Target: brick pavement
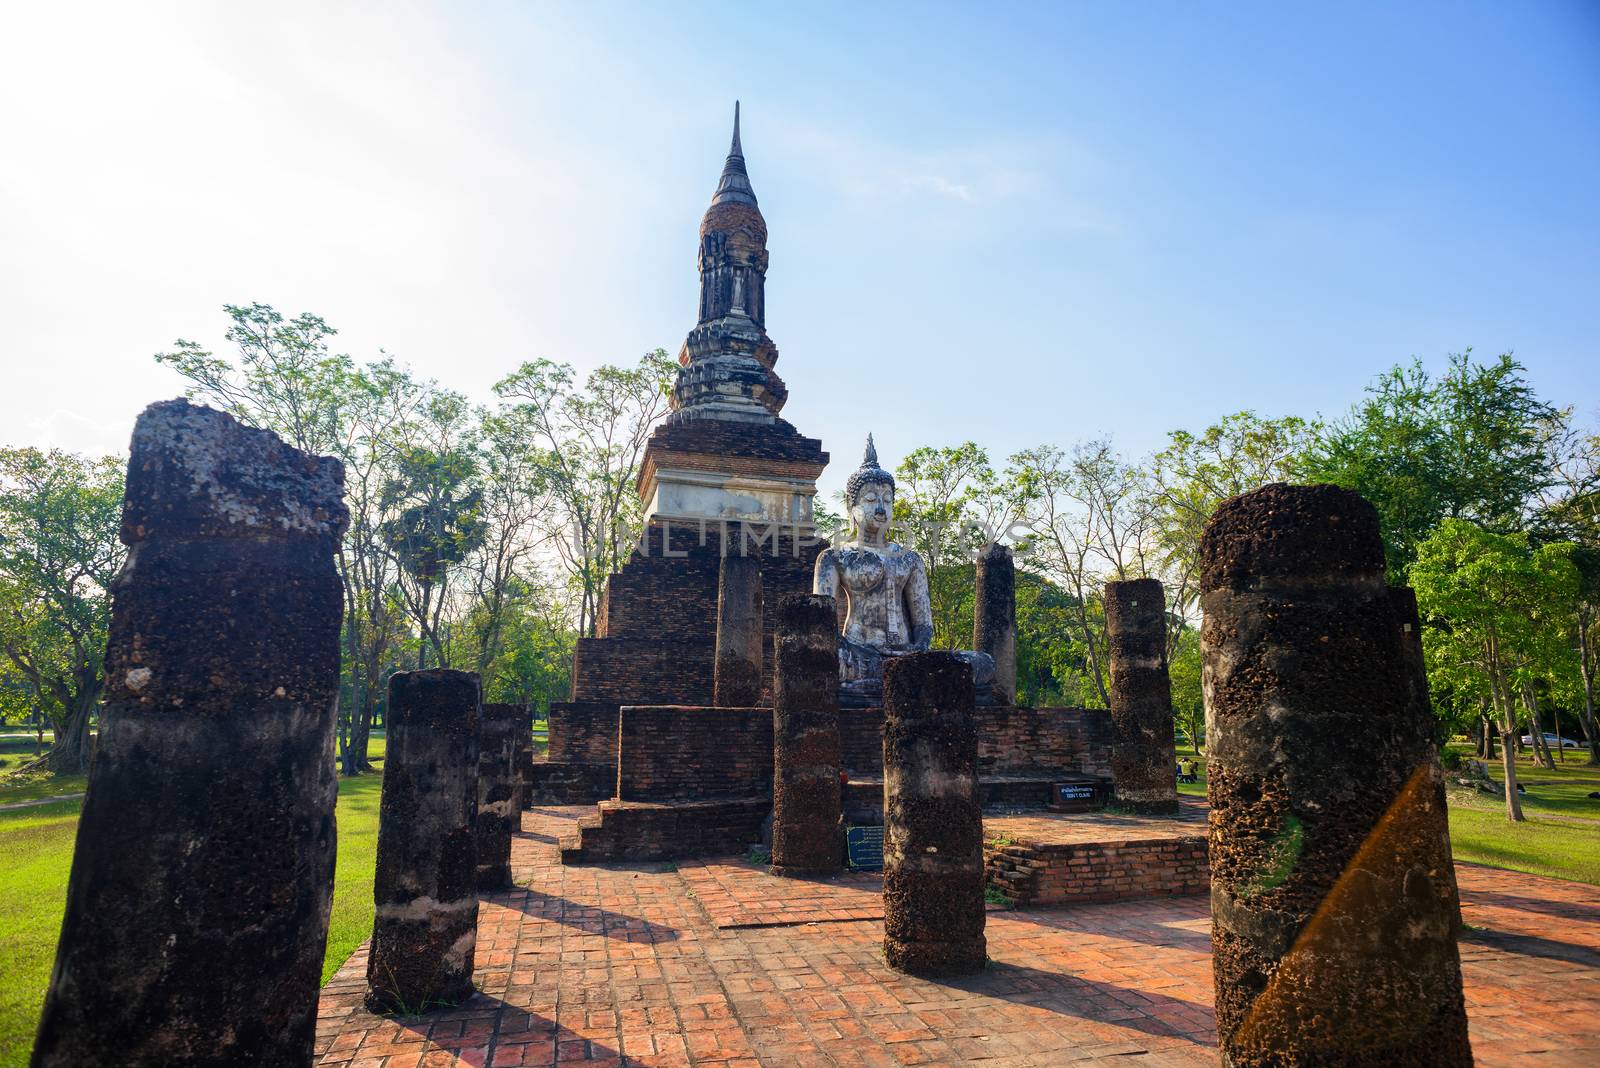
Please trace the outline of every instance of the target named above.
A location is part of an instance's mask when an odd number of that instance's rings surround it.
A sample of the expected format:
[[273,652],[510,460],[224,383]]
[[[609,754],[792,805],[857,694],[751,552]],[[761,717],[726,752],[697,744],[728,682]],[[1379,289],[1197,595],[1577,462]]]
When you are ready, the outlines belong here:
[[[360,1068],[467,1065],[935,1065],[977,1062],[992,1066],[1215,1064],[1207,906],[1204,896],[989,914],[990,967],[983,975],[952,982],[917,980],[889,971],[880,959],[881,922],[802,922],[795,926],[719,929],[701,893],[719,880],[713,864],[561,867],[554,842],[586,808],[530,810],[513,849],[518,890],[485,897],[480,922],[477,979],[482,993],[462,1009],[409,1020],[385,1020],[360,1010],[366,950],[358,951],[323,991],[318,1050],[321,1065]],[[1600,894],[1592,887],[1463,864],[1458,871],[1472,932],[1462,947],[1474,1046],[1480,1066],[1600,1064]],[[745,867],[733,883],[768,883],[774,921],[825,909],[829,896],[812,883],[773,879]],[[839,879],[840,903],[858,901],[864,887],[859,876]],[[742,892],[728,895],[741,911],[760,909]]]

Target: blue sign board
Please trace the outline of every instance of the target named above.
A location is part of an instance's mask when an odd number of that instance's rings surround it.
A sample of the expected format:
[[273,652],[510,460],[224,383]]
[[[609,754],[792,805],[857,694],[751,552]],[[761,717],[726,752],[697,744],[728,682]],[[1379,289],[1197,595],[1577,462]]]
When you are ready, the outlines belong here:
[[883,849],[884,835],[884,827],[880,825],[874,826],[852,826],[847,829],[847,850],[850,868],[854,870],[867,871],[881,871],[884,863]]

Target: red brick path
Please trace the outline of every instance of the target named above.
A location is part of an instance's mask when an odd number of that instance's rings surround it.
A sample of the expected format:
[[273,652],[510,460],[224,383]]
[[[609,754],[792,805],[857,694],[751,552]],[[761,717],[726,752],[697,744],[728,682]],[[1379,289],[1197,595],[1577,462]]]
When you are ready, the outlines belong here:
[[[477,980],[483,993],[459,1011],[398,1022],[360,1010],[366,950],[358,951],[324,990],[318,1046],[322,1066],[405,1068],[418,1065],[937,1065],[976,1062],[999,1066],[1215,1064],[1207,906],[1204,896],[989,914],[990,967],[981,977],[942,983],[911,979],[887,970],[878,954],[882,923],[867,920],[719,930],[735,914],[762,913],[745,888],[760,879],[776,903],[767,922],[784,922],[828,908],[818,885],[751,874],[735,877],[712,866],[560,867],[555,841],[587,807],[530,811],[514,850],[518,891],[486,897],[481,913]],[[1593,887],[1463,865],[1459,870],[1468,923],[1478,928],[1462,946],[1474,1046],[1479,1065],[1600,1065],[1600,895]],[[863,907],[864,881],[856,876],[839,882],[841,908]]]

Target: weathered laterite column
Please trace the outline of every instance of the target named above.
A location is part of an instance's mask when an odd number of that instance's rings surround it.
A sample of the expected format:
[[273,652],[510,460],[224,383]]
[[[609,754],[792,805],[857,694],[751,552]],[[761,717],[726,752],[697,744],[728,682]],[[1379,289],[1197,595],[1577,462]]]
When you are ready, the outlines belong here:
[[885,670],[884,777],[885,842],[883,895],[886,963],[898,970],[926,977],[963,974],[982,970],[986,957],[982,820],[977,791],[977,734],[971,666],[953,653],[929,652],[890,659]]
[[748,707],[760,704],[763,666],[762,630],[763,626],[762,582],[758,556],[725,555],[720,562],[717,626],[715,639],[714,704],[720,707]]
[[367,976],[367,1006],[375,1012],[417,1013],[431,1007],[455,1005],[471,996],[477,914],[475,828],[477,811],[479,684],[476,674],[444,669],[396,673],[390,677],[385,768],[381,802],[375,878],[376,911]]
[[1141,814],[1177,816],[1179,809],[1176,787],[1174,725],[1166,650],[1165,590],[1157,579],[1147,579],[1107,582],[1104,593],[1109,659],[1111,717],[1114,731],[1111,764],[1117,802]]
[[484,704],[479,721],[479,760],[477,782],[476,845],[477,889],[481,891],[501,890],[511,887],[510,855],[512,839],[519,815],[516,810],[518,736],[526,716],[521,706],[510,704]]
[[1426,763],[1419,766],[1413,690],[1393,605],[1384,582],[1384,559],[1375,510],[1357,494],[1336,487],[1272,485],[1222,503],[1201,542],[1202,642],[1207,703],[1214,968],[1219,1037],[1225,1065],[1470,1065],[1443,808]]
[[772,835],[772,872],[780,876],[832,874],[841,869],[843,848],[841,767],[842,763],[837,690],[839,682],[837,621],[833,597],[814,595],[787,596],[779,604],[775,644],[774,721],[774,809]]
[[106,667],[106,701],[79,827],[56,961],[31,1061],[34,1066],[217,1064],[310,1065],[334,870],[336,777],[334,742],[342,590],[333,560],[346,522],[340,463],[291,449],[269,432],[244,428],[226,414],[179,400],[150,405],[135,423],[120,536],[131,552],[114,588]]
[[996,666],[993,688],[994,701],[999,704],[1012,704],[1016,699],[1016,666],[1015,569],[1012,549],[998,543],[991,543],[976,560],[975,614],[973,648],[992,657]]

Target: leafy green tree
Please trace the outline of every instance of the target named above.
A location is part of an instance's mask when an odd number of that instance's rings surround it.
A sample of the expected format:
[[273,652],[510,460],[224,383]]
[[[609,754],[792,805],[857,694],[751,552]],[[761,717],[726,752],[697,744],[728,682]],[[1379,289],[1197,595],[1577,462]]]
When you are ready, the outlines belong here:
[[1014,488],[995,473],[985,450],[970,441],[954,447],[919,447],[908,453],[895,470],[896,484],[894,519],[896,536],[922,557],[927,572],[934,627],[934,648],[965,648],[971,645],[976,555],[992,541],[1004,537],[1015,510]]
[[1524,528],[1537,495],[1551,483],[1549,447],[1566,423],[1567,414],[1541,401],[1524,377],[1524,368],[1507,353],[1488,363],[1473,361],[1470,350],[1450,356],[1446,371],[1435,379],[1417,361],[1385,371],[1346,417],[1328,427],[1303,467],[1308,480],[1332,482],[1355,490],[1377,507],[1382,525],[1390,575],[1402,577],[1418,548],[1444,518],[1465,519],[1492,531],[1509,532]]
[[1034,571],[1019,567],[1016,576],[1017,646],[1017,700],[1020,705],[1031,707],[1085,704],[1084,691],[1093,689],[1086,675],[1082,643],[1075,638],[1078,616],[1070,595]]
[[487,534],[477,452],[470,410],[462,396],[438,391],[423,405],[422,416],[411,425],[407,440],[393,446],[393,468],[382,494],[386,516],[378,530],[398,569],[397,587],[421,638],[418,666],[443,666],[451,662],[444,642],[447,633],[445,611],[450,602],[451,583],[469,556],[483,547]]
[[1016,453],[1007,473],[1028,532],[1017,547],[1029,567],[1037,570],[1066,593],[1074,621],[1074,655],[1082,657],[1083,669],[1074,677],[1086,683],[1077,697],[1085,705],[1109,707],[1103,592],[1106,581],[1143,577],[1151,573],[1151,501],[1144,489],[1142,473],[1115,452],[1108,440],[1081,442],[1068,450],[1046,445]]
[[1167,446],[1150,459],[1148,491],[1153,502],[1151,524],[1155,554],[1175,612],[1174,636],[1196,614],[1198,605],[1197,560],[1201,536],[1214,511],[1224,500],[1274,482],[1304,482],[1306,459],[1320,432],[1320,424],[1296,416],[1268,419],[1248,410],[1229,415],[1197,434],[1182,430],[1169,432]]
[[224,336],[237,347],[233,361],[218,356],[196,342],[179,339],[171,350],[154,357],[190,381],[189,396],[227,412],[249,425],[273,430],[295,447],[316,454],[342,455],[349,428],[340,417],[340,403],[354,368],[349,356],[330,354],[327,341],[338,333],[321,318],[306,312],[288,321],[270,305],[259,304],[223,306],[232,324]]
[[605,581],[632,552],[641,514],[635,483],[646,442],[657,420],[666,413],[677,366],[662,348],[646,353],[634,367],[603,366],[587,375],[580,390],[573,367],[544,359],[527,362],[493,387],[502,404],[496,414],[506,436],[521,438],[528,452],[542,457],[550,506],[546,511],[545,529],[577,591],[579,631],[593,635]]
[[1501,733],[1508,819],[1523,820],[1516,792],[1515,756],[1519,710],[1528,713],[1532,735],[1540,734],[1536,705],[1531,698],[1532,684],[1547,663],[1549,635],[1554,624],[1551,608],[1572,597],[1577,580],[1570,544],[1533,547],[1526,534],[1497,534],[1466,520],[1447,518],[1419,545],[1409,572],[1427,627],[1423,634],[1432,687],[1456,700],[1481,702],[1495,712]]
[[0,707],[8,721],[39,713],[49,718],[55,739],[45,765],[57,773],[86,770],[90,721],[98,706],[104,686],[104,658],[110,612],[109,589],[127,554],[119,539],[123,490],[123,464],[116,456],[91,459],[66,452],[0,448],[0,650],[6,661],[7,686],[0,687]]
[[542,713],[547,711],[551,701],[565,699],[570,691],[572,653],[577,633],[566,621],[566,617],[536,589],[518,589],[512,591],[501,627],[501,637],[494,656],[483,675],[486,700],[522,704]]
[[1199,633],[1194,627],[1180,629],[1175,648],[1169,656],[1169,673],[1174,714],[1176,722],[1197,751],[1203,747],[1205,716],[1202,681],[1202,654]]

